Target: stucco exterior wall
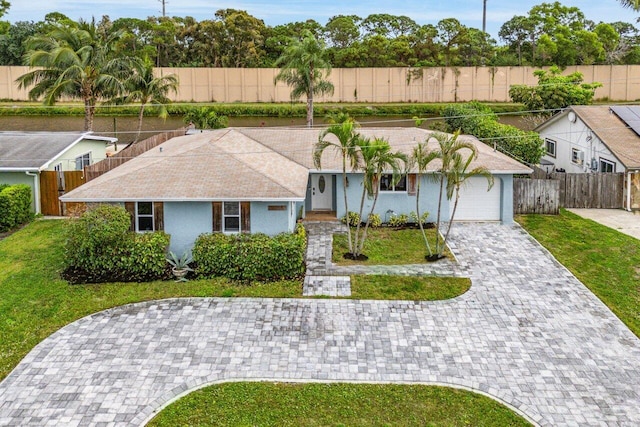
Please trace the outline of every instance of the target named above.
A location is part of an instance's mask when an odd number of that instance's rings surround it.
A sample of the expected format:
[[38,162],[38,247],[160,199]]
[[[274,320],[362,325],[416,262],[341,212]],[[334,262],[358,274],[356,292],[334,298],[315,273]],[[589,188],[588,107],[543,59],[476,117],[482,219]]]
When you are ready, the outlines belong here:
[[86,140],[82,140],[68,150],[62,153],[51,162],[46,170],[54,170],[54,167],[58,164],[62,164],[62,171],[71,171],[76,170],[75,158],[80,156],[89,152],[91,153],[91,164],[95,163],[106,158],[106,141]]
[[186,251],[191,249],[196,239],[201,233],[212,233],[212,204],[209,202],[164,202],[164,228],[165,232],[171,235],[170,245],[169,249],[178,255],[182,255]]
[[[599,172],[599,170],[591,170],[591,162],[594,158],[599,168],[599,160],[602,159],[615,163],[615,172],[625,172],[624,166],[602,142],[585,124],[578,116],[575,123],[570,122],[566,116],[560,118],[547,126],[540,131],[540,135],[543,139],[548,138],[556,142],[556,157],[546,155],[542,158],[554,163],[556,169],[560,168],[565,170],[568,173],[578,173]],[[584,152],[584,160],[583,164],[577,164],[572,162],[572,149],[574,148]]]
[[[284,232],[289,232],[293,231],[293,227],[291,223],[291,214],[294,218],[293,223],[297,214],[294,203],[293,207],[290,202],[251,202],[251,233],[263,233],[269,235],[275,235]],[[276,206],[284,208],[284,210],[269,210],[269,206]]]
[[[471,100],[505,102],[509,101],[508,91],[510,86],[516,84],[536,84],[537,80],[533,75],[537,67],[438,67],[420,68],[399,67],[395,68],[334,68],[329,78],[335,86],[334,95],[317,97],[316,102],[361,102],[374,103],[397,102],[451,102]],[[290,102],[290,89],[283,83],[273,84],[278,69],[268,68],[159,68],[155,70],[156,75],[177,74],[180,81],[179,93],[173,97],[173,101],[218,102]],[[579,71],[584,75],[585,82],[600,81],[604,85],[597,89],[594,97],[620,101],[632,101],[640,98],[640,65],[595,65],[591,66],[571,66],[563,70],[564,75]],[[0,98],[28,101],[28,91],[17,87],[15,80],[21,75],[29,71],[28,67],[20,66],[0,67]]]

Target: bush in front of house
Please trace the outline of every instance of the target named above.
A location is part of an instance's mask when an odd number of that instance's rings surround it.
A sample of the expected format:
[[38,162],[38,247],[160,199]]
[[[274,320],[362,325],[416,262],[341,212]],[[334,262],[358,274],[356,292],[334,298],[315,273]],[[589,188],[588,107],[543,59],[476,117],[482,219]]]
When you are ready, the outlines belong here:
[[202,278],[225,277],[234,280],[250,282],[255,281],[268,281],[297,278],[304,273],[304,260],[306,249],[306,233],[300,224],[296,233],[284,233],[271,237],[260,233],[227,235],[220,233],[201,234],[196,241],[192,252],[196,267],[195,272],[197,276]]
[[120,281],[126,282],[135,281],[149,281],[163,278],[167,273],[166,250],[169,244],[169,235],[163,232],[144,233],[140,234],[130,231],[130,216],[123,207],[103,204],[87,211],[80,217],[71,221],[68,228],[65,256],[66,269],[63,274],[64,278],[72,283],[94,283]]
[[3,232],[30,221],[33,219],[34,215],[31,209],[32,197],[32,192],[31,187],[25,184],[10,185],[2,184],[0,187],[0,232]]

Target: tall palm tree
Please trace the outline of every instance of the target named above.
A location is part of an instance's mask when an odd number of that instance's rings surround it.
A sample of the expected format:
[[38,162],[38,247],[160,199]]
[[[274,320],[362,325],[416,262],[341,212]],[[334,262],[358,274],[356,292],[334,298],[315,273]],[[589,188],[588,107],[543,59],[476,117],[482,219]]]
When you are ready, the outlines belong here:
[[416,212],[421,233],[428,252],[428,256],[433,256],[433,252],[426,235],[422,221],[420,209],[420,199],[421,181],[427,170],[429,164],[436,159],[440,158],[440,153],[436,150],[429,150],[427,142],[419,143],[414,149],[410,160],[411,166],[416,168]]
[[436,253],[441,257],[444,250],[444,242],[441,243],[440,234],[439,234],[441,218],[442,198],[445,188],[445,182],[447,177],[447,173],[450,169],[456,155],[460,150],[467,149],[475,153],[476,149],[472,143],[459,140],[460,131],[457,131],[452,135],[441,133],[437,133],[433,135],[438,144],[438,155],[441,161],[441,166],[439,170],[439,194],[437,215],[436,224]]
[[282,66],[281,70],[275,78],[275,82],[282,81],[292,88],[291,98],[295,100],[299,99],[304,95],[307,100],[307,127],[313,127],[313,109],[314,95],[332,94],[334,90],[333,84],[325,79],[331,72],[331,65],[326,59],[324,42],[316,39],[309,30],[304,30],[300,40],[292,39],[290,44],[276,61],[276,66]]
[[485,177],[488,183],[487,192],[491,189],[494,183],[494,178],[488,169],[483,166],[473,168],[469,170],[470,165],[477,156],[477,151],[473,150],[465,159],[459,151],[455,153],[449,169],[446,173],[447,177],[447,197],[450,201],[455,193],[455,201],[447,229],[443,241],[443,246],[446,244],[456,212],[460,195],[460,189],[469,178],[478,176]]
[[[359,160],[358,146],[359,134],[355,131],[357,124],[351,119],[343,122],[331,125],[320,134],[318,141],[315,145],[313,155],[314,164],[317,169],[321,169],[321,161],[323,152],[330,147],[340,153],[342,162],[342,183],[344,198],[345,211],[348,219],[349,213],[347,191],[347,164],[353,170],[357,167]],[[351,229],[347,220],[347,227],[349,247],[349,252],[353,254],[353,249]],[[332,135],[334,138],[327,139]]]
[[38,68],[21,76],[16,80],[20,88],[34,87],[28,92],[31,99],[43,99],[45,105],[52,105],[61,98],[66,97],[83,99],[85,113],[84,131],[92,130],[97,102],[114,98],[122,94],[124,90],[123,80],[126,74],[130,73],[130,59],[116,56],[116,45],[124,34],[123,30],[107,33],[99,30],[94,22],[77,22],[67,21],[57,25],[48,34],[31,37],[26,43],[27,51],[24,58],[25,65]]
[[392,152],[390,144],[384,139],[380,138],[376,138],[372,141],[368,139],[361,139],[357,142],[360,148],[361,160],[360,168],[363,173],[363,187],[359,215],[361,219],[365,197],[373,198],[371,209],[367,218],[361,240],[359,237],[360,227],[361,221],[357,224],[354,247],[355,249],[354,258],[358,257],[362,253],[371,217],[374,212],[379,193],[379,184],[383,174],[392,173],[392,184],[396,185],[402,177],[403,168],[401,166],[401,162],[405,167],[408,161],[407,156],[402,153],[396,152]]
[[134,143],[138,141],[141,133],[145,107],[150,105],[158,109],[159,117],[165,119],[168,115],[166,105],[171,102],[168,97],[169,93],[177,94],[179,83],[178,77],[174,74],[159,77],[155,77],[153,73],[153,66],[150,62],[146,61],[136,61],[136,66],[133,73],[125,82],[126,95],[115,101],[117,102],[132,103],[139,102],[140,106],[138,114],[138,128],[136,137]]

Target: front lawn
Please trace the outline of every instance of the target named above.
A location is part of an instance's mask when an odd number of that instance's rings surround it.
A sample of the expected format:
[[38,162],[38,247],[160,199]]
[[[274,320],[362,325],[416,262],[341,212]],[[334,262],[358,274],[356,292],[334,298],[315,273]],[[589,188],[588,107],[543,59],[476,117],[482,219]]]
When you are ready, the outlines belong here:
[[189,394],[170,405],[158,414],[148,425],[155,426],[195,425],[202,426],[416,426],[531,426],[528,422],[503,405],[487,397],[467,391],[438,386],[375,384],[297,384],[243,382],[213,385]]
[[465,293],[472,286],[469,278],[435,277],[393,276],[383,275],[353,275],[351,279],[351,290],[353,299],[400,300],[414,300],[427,301],[444,300],[456,297]]
[[[370,258],[366,261],[355,261],[343,258],[344,254],[348,252],[347,234],[334,234],[333,242],[332,262],[341,265],[351,265],[355,264],[372,265],[396,265],[425,263],[425,256],[427,252],[420,230],[416,228],[398,229],[387,227],[368,229],[368,235],[364,245],[363,253]],[[435,248],[435,228],[425,230],[433,251]],[[449,254],[445,250],[445,255]]]
[[640,337],[640,240],[634,238],[607,227],[564,210],[557,216],[531,215],[518,216],[517,220],[526,230],[544,246],[583,283],[611,309],[636,335]]

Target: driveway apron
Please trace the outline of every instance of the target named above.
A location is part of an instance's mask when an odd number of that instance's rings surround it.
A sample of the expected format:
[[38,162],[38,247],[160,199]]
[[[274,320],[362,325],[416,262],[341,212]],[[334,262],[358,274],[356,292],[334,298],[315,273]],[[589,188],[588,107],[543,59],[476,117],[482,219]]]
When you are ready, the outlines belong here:
[[1,384],[0,389],[0,425],[141,425],[169,400],[207,383],[242,380],[379,382],[447,384],[476,390],[495,397],[541,426],[640,426],[640,341],[589,291],[519,227],[494,224],[458,224],[453,227],[451,248],[473,281],[470,291],[456,299],[438,302],[330,300],[324,299],[226,299],[212,298],[163,300],[120,307],[84,318],[64,328],[38,345]]

